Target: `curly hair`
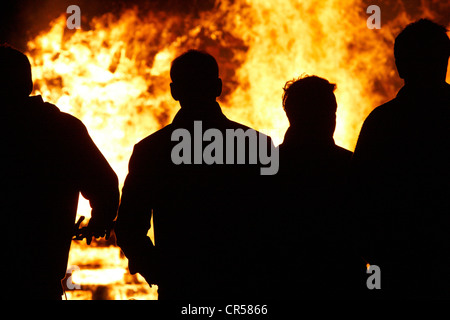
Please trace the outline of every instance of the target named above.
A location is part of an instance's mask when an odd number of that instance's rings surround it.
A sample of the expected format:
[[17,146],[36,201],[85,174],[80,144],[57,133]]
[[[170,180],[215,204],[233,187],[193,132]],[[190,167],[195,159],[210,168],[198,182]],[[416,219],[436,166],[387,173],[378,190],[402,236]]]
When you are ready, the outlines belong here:
[[283,107],[287,115],[290,120],[301,116],[314,117],[312,118],[326,117],[331,114],[334,115],[337,108],[334,93],[337,84],[331,83],[327,80],[314,75],[310,76],[306,75],[286,82],[282,99]]

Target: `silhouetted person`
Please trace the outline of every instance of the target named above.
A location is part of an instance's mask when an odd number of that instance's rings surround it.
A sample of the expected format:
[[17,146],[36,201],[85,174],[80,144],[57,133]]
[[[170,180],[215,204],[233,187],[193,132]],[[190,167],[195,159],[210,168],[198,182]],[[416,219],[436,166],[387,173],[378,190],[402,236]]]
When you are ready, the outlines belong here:
[[[171,123],[136,144],[129,165],[129,172],[124,185],[116,229],[117,242],[129,260],[130,273],[140,273],[150,284],[158,284],[159,299],[214,299],[244,297],[252,297],[256,294],[255,285],[262,285],[263,281],[255,281],[259,272],[252,260],[255,252],[254,247],[260,247],[261,229],[258,225],[263,218],[257,207],[267,199],[259,191],[260,166],[256,164],[207,164],[203,161],[195,163],[198,150],[202,151],[209,142],[204,141],[202,146],[196,137],[194,121],[201,121],[203,131],[213,128],[218,129],[225,137],[226,129],[241,129],[245,131],[248,127],[230,120],[223,114],[216,98],[221,95],[222,84],[215,59],[209,54],[191,49],[173,61],[170,73],[172,81],[170,85],[173,98],[182,106]],[[182,140],[191,144],[188,157],[190,163],[175,164],[173,152],[180,143],[179,139],[172,139],[180,130],[189,133],[190,139]],[[153,211],[155,245],[147,236]],[[224,159],[229,154],[223,149]]]
[[6,252],[3,258],[5,270],[4,281],[5,294],[12,299],[61,299],[62,291],[61,280],[65,277],[69,253],[74,227],[79,192],[90,201],[92,212],[88,233],[94,236],[102,236],[108,232],[116,215],[119,198],[118,181],[116,175],[91,139],[84,125],[74,117],[61,111],[55,106],[42,100],[41,96],[29,96],[33,88],[30,63],[25,55],[9,46],[4,45],[0,47],[0,109],[2,141],[1,148],[1,175],[2,193],[1,210]]
[[316,76],[308,76],[285,83],[283,99],[283,106],[290,123],[283,142],[279,147],[280,165],[276,187],[278,191],[277,235],[279,250],[279,296],[287,299],[306,298],[340,297],[344,289],[341,283],[345,277],[342,270],[344,263],[348,263],[348,258],[345,227],[348,214],[344,206],[347,195],[345,194],[352,152],[336,145],[333,138],[336,122],[337,105],[334,93],[336,85]]
[[394,99],[374,109],[364,122],[354,154],[354,176],[359,205],[358,212],[363,223],[361,227],[362,254],[369,263],[380,266],[381,272],[381,289],[375,294],[388,298],[407,298],[450,297],[449,265],[450,245],[449,229],[450,219],[450,85],[445,82],[450,48],[450,41],[444,27],[424,18],[407,26],[395,39],[394,52],[398,74],[404,81],[404,85]]

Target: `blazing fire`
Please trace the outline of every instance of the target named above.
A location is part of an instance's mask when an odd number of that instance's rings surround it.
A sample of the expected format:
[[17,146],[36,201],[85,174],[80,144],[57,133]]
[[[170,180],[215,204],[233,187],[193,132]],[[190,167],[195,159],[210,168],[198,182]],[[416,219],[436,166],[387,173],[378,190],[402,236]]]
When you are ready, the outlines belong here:
[[[83,121],[95,142],[118,175],[121,188],[128,171],[128,161],[135,143],[169,123],[178,110],[177,103],[170,97],[170,63],[178,55],[190,48],[204,49],[217,58],[225,88],[220,103],[227,116],[271,135],[276,144],[281,143],[288,123],[281,105],[282,88],[286,81],[304,74],[315,74],[337,84],[336,96],[338,103],[337,126],[334,139],[338,144],[353,151],[362,121],[372,109],[395,95],[401,84],[396,75],[392,51],[394,38],[401,28],[416,18],[403,13],[390,21],[383,22],[381,30],[369,30],[366,25],[366,6],[355,0],[343,1],[245,0],[232,2],[222,0],[211,10],[185,15],[160,12],[140,12],[137,8],[124,11],[119,17],[109,13],[92,19],[89,30],[67,30],[65,13],[52,22],[48,29],[29,42],[27,54],[32,62],[34,81],[34,93]],[[156,287],[150,288],[141,277],[129,275],[126,260],[114,244],[99,241],[88,247],[84,242],[73,241],[68,266],[78,266],[71,279],[81,289],[67,291],[68,299],[157,299]],[[80,199],[78,215],[90,216],[90,207],[86,200]],[[425,15],[432,18],[430,11],[425,11]]]

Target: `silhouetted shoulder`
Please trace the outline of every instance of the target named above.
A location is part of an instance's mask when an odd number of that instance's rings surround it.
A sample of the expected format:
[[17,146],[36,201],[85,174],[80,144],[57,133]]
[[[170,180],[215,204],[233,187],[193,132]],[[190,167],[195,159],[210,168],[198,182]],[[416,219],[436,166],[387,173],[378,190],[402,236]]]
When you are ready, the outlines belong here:
[[241,129],[245,131],[249,129],[255,130],[243,124],[233,121],[234,120],[229,120],[229,125],[230,129]]
[[334,148],[337,155],[339,157],[344,160],[350,161],[352,157],[353,153],[351,151],[337,145],[336,144],[335,148]]
[[251,130],[255,131],[258,137],[258,139],[266,139],[268,148],[271,146],[274,148],[273,142],[271,137],[259,131],[249,127],[243,124],[230,120],[228,120],[230,125],[229,124],[229,129],[235,129],[233,130],[241,129],[245,132],[244,133],[248,131],[246,130]]
[[171,135],[174,129],[173,125],[170,124],[151,134],[134,145],[132,156],[130,160],[129,167],[130,170],[143,170],[147,172],[156,166],[158,166],[166,168],[171,163],[170,156],[172,147],[171,140]]
[[21,113],[20,117],[27,114],[30,122],[35,122],[39,119],[39,124],[45,128],[46,125],[47,129],[53,129],[59,131],[79,131],[77,132],[88,131],[82,121],[75,117],[67,113],[63,112],[55,105],[48,102],[44,102],[40,96],[36,96],[34,97],[30,97],[28,102],[25,107],[26,113]]
[[397,98],[396,98],[375,108],[376,109],[372,110],[365,120],[364,123],[365,126],[370,125],[377,125],[383,127],[387,126],[389,123],[388,119],[390,119],[398,113],[400,105],[398,102]]
[[57,115],[57,116],[62,123],[71,127],[77,128],[80,129],[86,129],[86,127],[81,120],[67,113],[60,111],[59,112]]
[[[446,83],[445,86],[444,90],[446,99],[448,101],[450,101],[450,84]],[[450,104],[448,107],[450,108]]]
[[86,127],[81,120],[67,113],[61,111],[55,106],[49,103],[45,103],[45,104],[49,109],[52,108],[55,116],[56,117],[58,121],[60,121],[63,126],[64,127],[73,129],[81,131],[87,131]]
[[377,147],[384,148],[387,141],[392,138],[391,134],[396,130],[403,120],[402,117],[403,112],[402,111],[403,105],[399,103],[398,98],[392,100],[375,108],[367,117],[364,122],[361,129],[355,151],[354,159],[359,157],[360,150],[363,148],[368,155],[375,156],[377,152],[375,148]]
[[429,114],[432,109],[442,107],[448,110],[450,109],[450,85],[446,83],[445,85],[438,90],[429,92],[422,92],[407,88],[402,88],[398,93],[397,97],[375,108],[369,115],[364,122],[365,125],[374,125],[376,124],[381,127],[394,126],[394,127],[398,125],[397,121],[400,119],[405,119],[406,115],[415,109],[420,108],[426,108],[427,113],[423,115]]
[[160,154],[156,154],[157,150],[169,149],[170,145],[171,136],[174,129],[174,125],[170,124],[151,134],[134,145],[134,152],[142,156],[145,154],[153,158],[157,158],[163,156]]

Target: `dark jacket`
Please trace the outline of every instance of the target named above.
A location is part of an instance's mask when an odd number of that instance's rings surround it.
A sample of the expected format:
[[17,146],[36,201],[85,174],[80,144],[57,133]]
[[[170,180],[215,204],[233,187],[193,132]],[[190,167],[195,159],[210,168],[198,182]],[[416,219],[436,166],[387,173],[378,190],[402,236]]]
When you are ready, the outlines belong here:
[[[346,192],[352,152],[336,145],[333,139],[314,141],[306,140],[291,127],[287,130],[283,143],[279,146],[280,166],[276,184],[277,192],[277,206],[279,211],[276,222],[277,229],[275,239],[279,248],[276,252],[279,260],[276,274],[279,274],[279,297],[286,299],[313,298],[339,298],[343,293],[344,288],[342,283],[348,280],[342,272],[347,272],[349,262],[349,245],[347,237],[349,213],[345,201],[348,196]],[[337,276],[329,276],[330,271]]]
[[450,217],[450,85],[443,84],[438,87],[427,89],[404,86],[399,92],[396,98],[375,109],[364,122],[355,151],[353,165],[353,182],[364,233],[361,234],[365,255],[371,264],[378,264],[382,272],[382,291],[395,296],[428,297],[449,296],[450,285],[448,268],[450,260],[450,241],[448,228]]
[[[225,129],[241,129],[245,131],[249,128],[226,118],[216,102],[204,111],[191,111],[182,108],[175,117],[172,123],[136,144],[129,165],[129,172],[124,185],[116,229],[117,242],[129,260],[130,273],[141,273],[150,284],[159,284],[159,299],[196,298],[209,299],[229,297],[230,289],[236,295],[249,295],[244,289],[244,283],[254,276],[249,270],[251,263],[247,250],[258,245],[260,229],[257,224],[264,218],[257,208],[265,198],[259,191],[263,187],[258,183],[260,166],[245,164],[183,164],[175,165],[171,158],[171,152],[178,141],[170,141],[175,129],[184,128],[190,132],[192,139],[192,145],[196,144],[193,129],[194,120],[202,121],[203,132],[209,128],[215,128],[221,131],[225,140]],[[147,236],[153,211],[155,245]],[[202,142],[205,147],[210,142]]]
[[21,102],[3,102],[1,118],[2,142],[1,154],[2,164],[1,178],[2,190],[1,212],[3,220],[3,230],[7,231],[7,282],[13,299],[16,295],[29,298],[53,298],[62,295],[61,281],[65,275],[77,208],[79,193],[89,200],[92,208],[92,218],[100,222],[112,222],[117,212],[119,194],[117,177],[90,137],[84,125],[76,118],[59,110],[56,106],[43,102],[41,96],[27,97]]

